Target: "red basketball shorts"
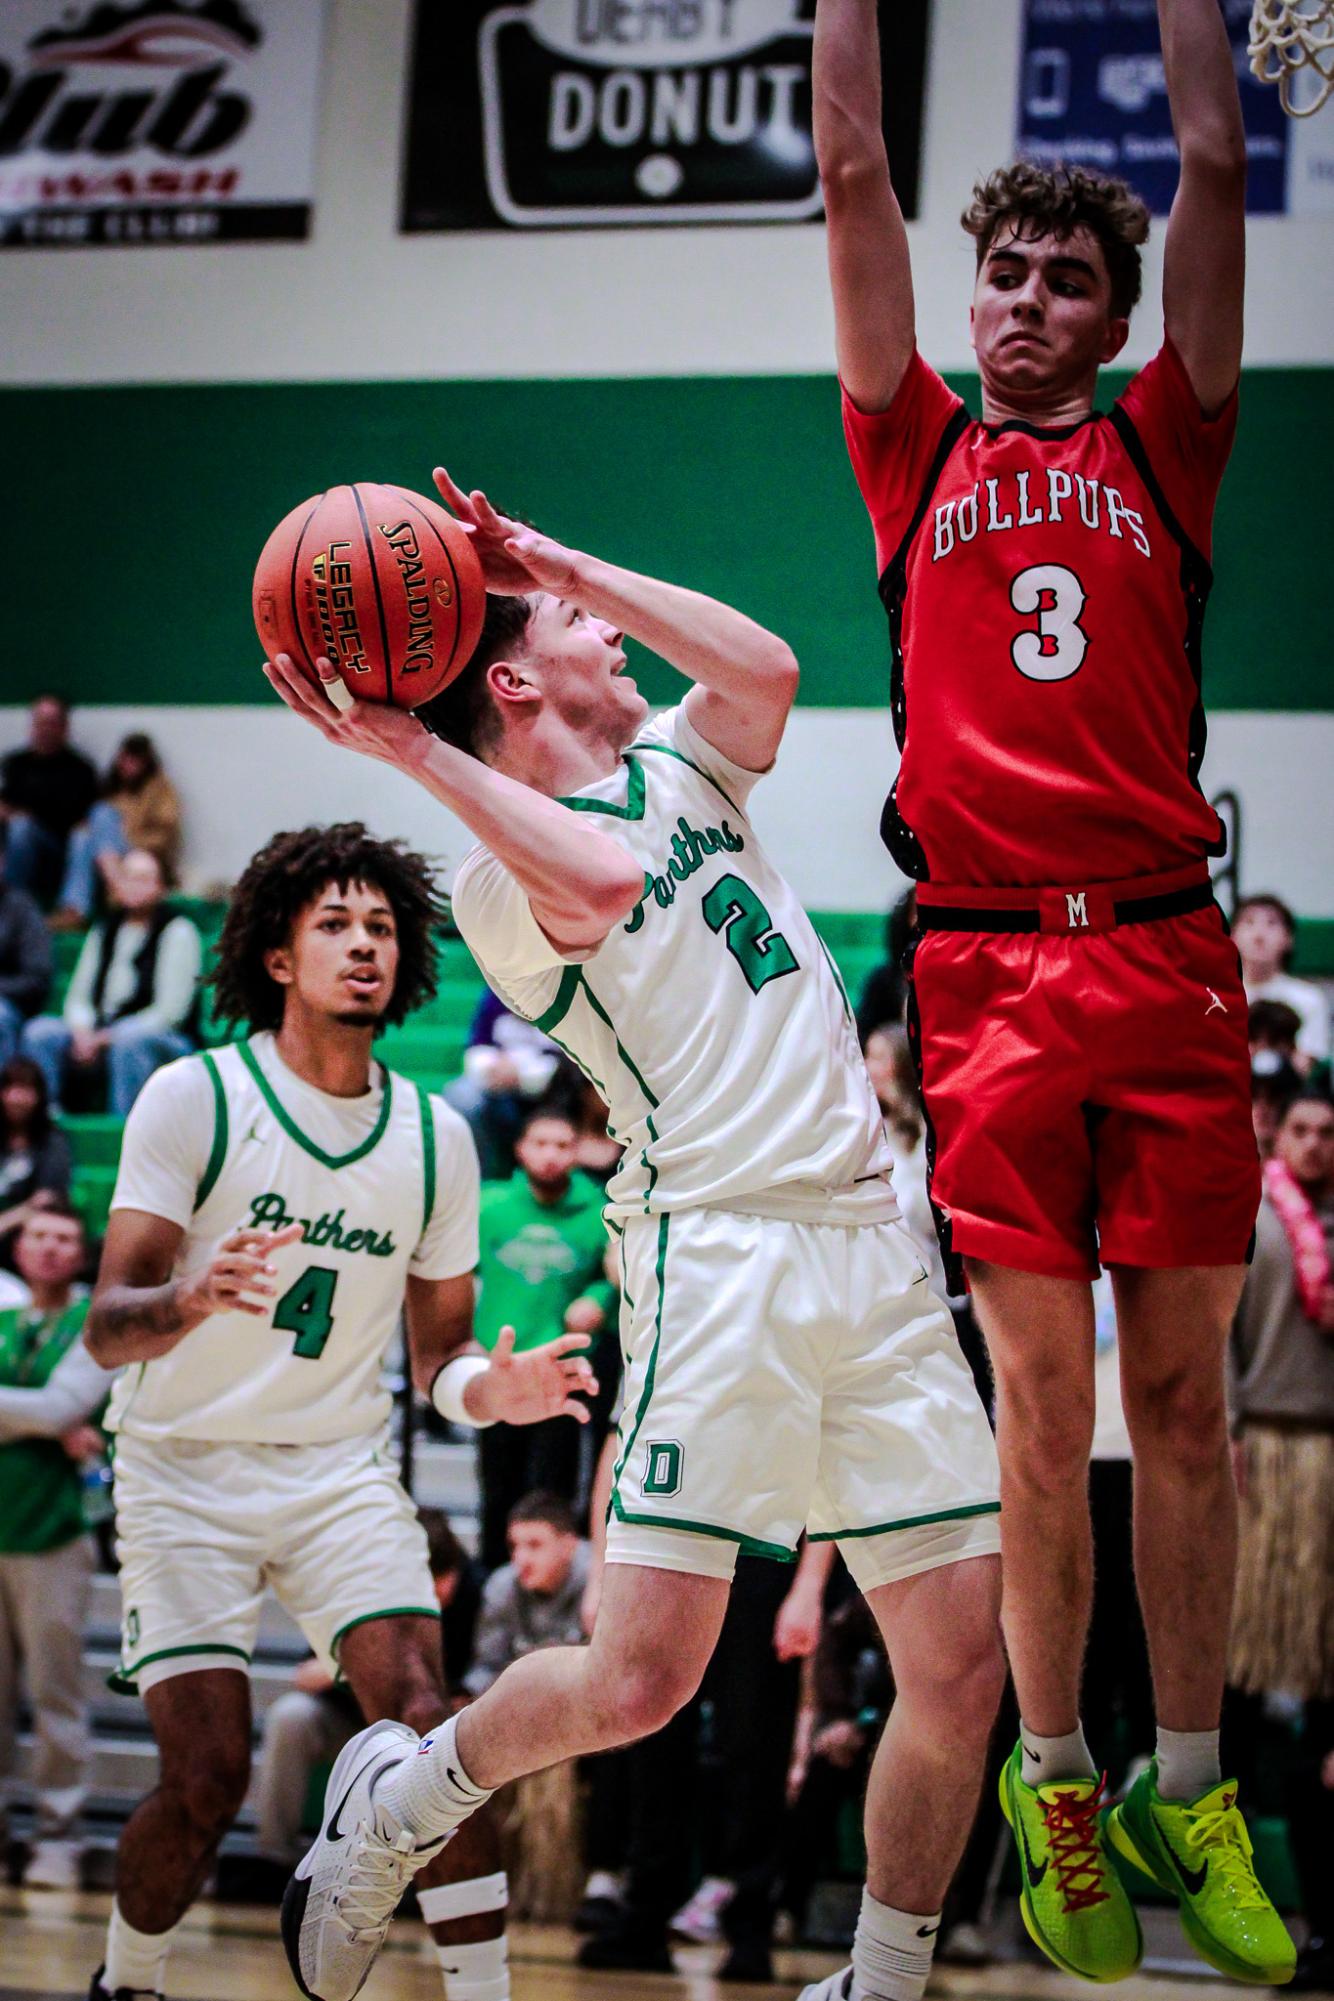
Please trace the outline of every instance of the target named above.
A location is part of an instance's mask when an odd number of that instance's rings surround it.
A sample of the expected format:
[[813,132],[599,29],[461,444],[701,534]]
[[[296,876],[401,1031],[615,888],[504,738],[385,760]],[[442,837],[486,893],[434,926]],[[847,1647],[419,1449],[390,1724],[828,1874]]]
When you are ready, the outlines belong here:
[[1188,913],[1097,931],[928,929],[915,948],[909,1026],[919,1067],[933,1153],[931,1188],[948,1253],[1036,1273],[1081,1278],[1096,1276],[1100,1263],[1158,1268],[1239,1264],[1247,1258],[1259,1200],[1260,1172],[1250,1112],[1247,1012],[1237,954],[1213,903]]

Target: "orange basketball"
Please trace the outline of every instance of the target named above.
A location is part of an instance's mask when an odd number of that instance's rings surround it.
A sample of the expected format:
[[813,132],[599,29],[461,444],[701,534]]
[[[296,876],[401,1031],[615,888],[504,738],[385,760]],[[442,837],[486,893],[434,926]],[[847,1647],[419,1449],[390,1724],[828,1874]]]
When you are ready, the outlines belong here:
[[316,657],[328,657],[355,697],[413,708],[432,698],[462,670],[478,641],[487,596],[479,562],[465,531],[439,503],[396,486],[360,482],[330,489],[293,509],[270,534],[258,561],[253,584],[253,616],[267,658],[285,652],[316,682]]

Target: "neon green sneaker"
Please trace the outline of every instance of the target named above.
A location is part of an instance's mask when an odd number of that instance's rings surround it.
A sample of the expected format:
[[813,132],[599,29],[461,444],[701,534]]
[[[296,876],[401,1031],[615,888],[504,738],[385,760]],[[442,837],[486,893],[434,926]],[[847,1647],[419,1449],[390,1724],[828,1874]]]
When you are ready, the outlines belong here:
[[1291,1980],[1295,1964],[1295,1945],[1253,1870],[1251,1837],[1236,1803],[1236,1782],[1224,1782],[1189,1804],[1162,1799],[1156,1790],[1157,1767],[1155,1760],[1109,1817],[1108,1832],[1114,1848],[1178,1901],[1184,1930],[1199,1953],[1218,1970],[1235,1979],[1261,1985],[1281,1985]]
[[1124,1978],[1139,1965],[1143,1949],[1138,1917],[1108,1855],[1098,1815],[1105,1800],[1104,1784],[1093,1779],[1047,1783],[1035,1788],[1022,1781],[1022,1749],[1018,1744],[1000,1776],[1001,1807],[1016,1836],[1022,1875],[1021,1908],[1025,1926],[1033,1940],[1058,1967],[1091,1981],[1110,1982]]

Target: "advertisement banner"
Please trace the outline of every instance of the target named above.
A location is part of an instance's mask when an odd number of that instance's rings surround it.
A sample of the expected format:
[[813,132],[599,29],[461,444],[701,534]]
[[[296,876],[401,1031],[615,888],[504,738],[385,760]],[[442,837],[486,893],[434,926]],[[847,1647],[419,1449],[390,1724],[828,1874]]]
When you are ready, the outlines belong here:
[[[1078,163],[1124,177],[1148,202],[1154,215],[1168,213],[1178,177],[1178,155],[1171,127],[1159,38],[1156,0],[1026,0],[1016,150],[1037,161]],[[1249,159],[1248,208],[1252,214],[1334,213],[1334,102],[1314,118],[1294,122],[1284,114],[1276,87],[1260,83],[1251,73],[1247,49],[1252,0],[1220,0],[1232,43],[1247,134]]]
[[309,233],[326,0],[93,0],[72,7],[63,0],[3,0],[0,10],[0,248],[131,246],[299,239]]
[[[822,214],[811,130],[811,54],[815,0],[467,0],[417,0],[402,219],[405,231],[801,221]],[[916,213],[928,0],[889,0],[882,6],[885,71],[892,80],[891,163],[905,213]]]

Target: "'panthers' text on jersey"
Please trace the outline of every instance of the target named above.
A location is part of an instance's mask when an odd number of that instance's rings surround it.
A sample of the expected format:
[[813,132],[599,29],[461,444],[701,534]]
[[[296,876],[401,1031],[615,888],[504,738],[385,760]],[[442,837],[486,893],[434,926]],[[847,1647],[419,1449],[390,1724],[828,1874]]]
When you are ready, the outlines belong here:
[[1169,341],[1106,414],[1059,428],[973,422],[955,394],[915,352],[891,407],[868,415],[843,397],[849,451],[875,530],[881,593],[890,621],[893,717],[902,766],[882,820],[882,834],[900,868],[922,881],[1008,887],[1108,881],[1171,870],[1222,851],[1222,826],[1197,784],[1205,739],[1200,653],[1214,504],[1235,430],[1235,396],[1212,420],[1204,417],[1181,359]]
[[270,1444],[320,1443],[376,1432],[388,1419],[391,1398],[381,1382],[383,1357],[398,1324],[408,1275],[440,1280],[473,1271],[477,1258],[479,1189],[475,1148],[464,1121],[445,1105],[387,1070],[361,1098],[337,1099],[296,1076],[279,1058],[273,1035],[266,1033],[162,1068],[147,1083],[127,1120],[113,1209],[137,1209],[181,1225],[184,1234],[174,1267],[177,1275],[201,1269],[239,1225],[279,1229],[300,1220],[303,1237],[275,1253],[277,1295],[271,1310],[260,1318],[238,1311],[211,1316],[162,1357],[126,1368],[113,1393],[110,1427],[137,1437]]
[[609,1190],[610,1214],[632,1215],[709,1204],[811,1219],[894,1216],[889,1150],[841,981],[807,914],[759,844],[745,806],[758,774],[737,767],[699,736],[682,706],[658,717],[639,734],[613,775],[565,801],[621,841],[645,869],[645,894],[633,913],[583,963],[565,963],[541,930],[519,885],[486,849],[474,849],[460,867],[451,902],[456,922],[498,994],[564,1046],[610,1105],[612,1131],[627,1151]]

